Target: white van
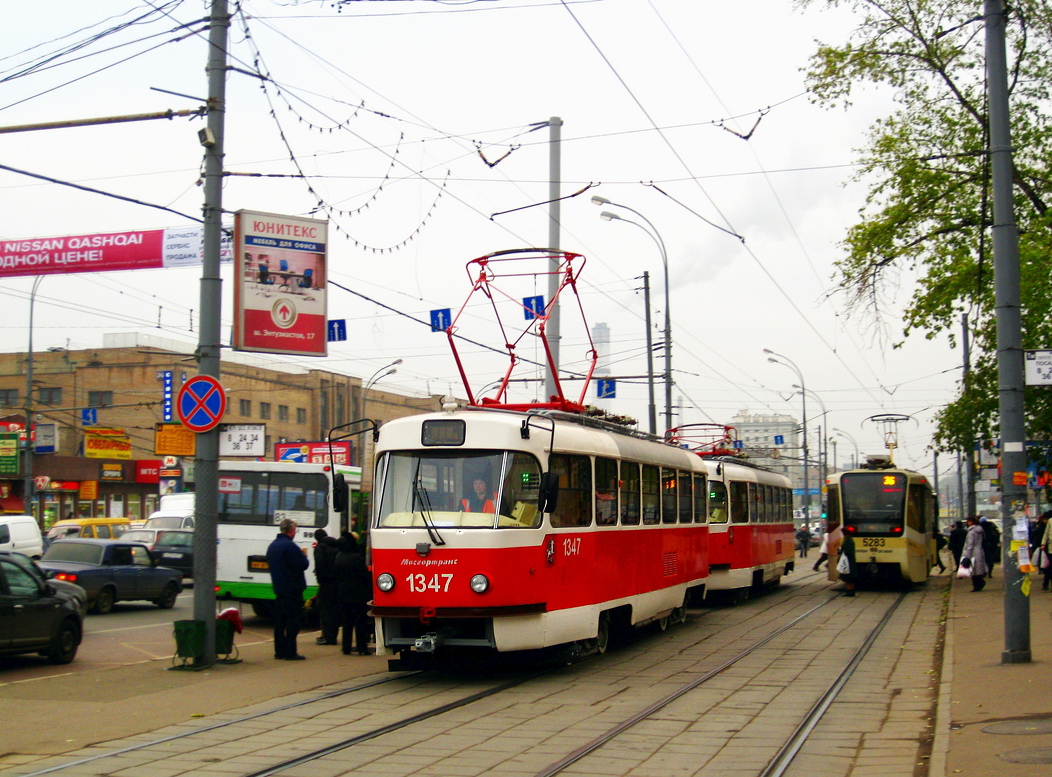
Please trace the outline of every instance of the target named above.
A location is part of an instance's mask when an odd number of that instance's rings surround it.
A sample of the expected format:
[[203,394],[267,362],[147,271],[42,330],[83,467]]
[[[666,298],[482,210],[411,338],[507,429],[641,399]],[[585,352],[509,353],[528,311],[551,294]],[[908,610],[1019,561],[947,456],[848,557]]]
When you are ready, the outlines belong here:
[[0,515],[0,551],[15,551],[34,559],[40,559],[43,552],[43,545],[41,532],[35,518],[27,515]]

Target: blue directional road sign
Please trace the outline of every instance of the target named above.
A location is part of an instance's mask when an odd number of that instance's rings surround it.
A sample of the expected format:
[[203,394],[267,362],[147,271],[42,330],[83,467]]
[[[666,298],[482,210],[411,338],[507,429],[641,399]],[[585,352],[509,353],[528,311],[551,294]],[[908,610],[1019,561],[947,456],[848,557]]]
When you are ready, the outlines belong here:
[[736,449],[741,449],[743,448],[743,444],[741,440],[734,440],[733,443],[733,448]]
[[98,421],[97,416],[97,408],[86,408],[81,410],[81,422],[82,426],[90,426],[97,425]]
[[444,309],[430,310],[431,327],[431,331],[436,332],[443,332],[448,328],[452,321],[451,313],[451,309],[448,308]]
[[597,398],[602,399],[611,399],[616,398],[616,381],[613,379],[601,379],[597,379]]
[[526,320],[532,320],[543,314],[545,305],[543,296],[540,295],[523,298],[524,314]]
[[785,440],[783,435],[775,435],[774,437],[774,441],[776,445],[780,445],[784,444]]
[[203,375],[198,375],[189,379],[179,391],[176,402],[176,408],[180,421],[191,431],[198,433],[206,432],[212,429],[220,423],[225,412],[227,399],[224,389],[214,377]]
[[327,323],[327,342],[347,341],[346,324],[346,320],[340,320],[329,320]]

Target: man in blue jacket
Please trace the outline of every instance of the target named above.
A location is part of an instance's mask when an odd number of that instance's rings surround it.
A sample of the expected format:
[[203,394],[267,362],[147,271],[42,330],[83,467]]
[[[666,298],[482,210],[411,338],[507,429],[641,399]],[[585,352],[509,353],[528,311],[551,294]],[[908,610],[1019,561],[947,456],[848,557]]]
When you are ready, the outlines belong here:
[[305,571],[309,565],[309,560],[304,550],[295,544],[294,540],[297,530],[297,523],[289,518],[283,518],[279,525],[279,533],[269,546],[266,554],[275,595],[274,631],[275,659],[304,660],[304,656],[298,653],[296,644],[303,617],[303,595],[306,588]]

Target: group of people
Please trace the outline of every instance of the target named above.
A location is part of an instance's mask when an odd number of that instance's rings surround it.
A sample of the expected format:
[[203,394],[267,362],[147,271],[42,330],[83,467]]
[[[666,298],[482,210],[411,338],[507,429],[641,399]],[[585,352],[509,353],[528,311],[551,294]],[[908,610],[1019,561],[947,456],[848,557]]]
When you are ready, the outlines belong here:
[[1001,550],[1001,542],[1000,533],[994,522],[984,517],[970,516],[963,521],[956,521],[951,529],[946,543],[953,557],[955,570],[958,577],[968,577],[971,581],[973,592],[982,591],[986,584],[986,580],[992,576],[994,567],[1000,558]]
[[[339,538],[331,538],[322,528],[315,531],[316,544],[314,552],[315,568],[319,589],[316,601],[320,616],[322,634],[317,640],[318,644],[336,645],[339,628],[343,627],[342,646],[344,654],[351,654],[356,642],[358,654],[365,655],[369,653],[370,624],[366,615],[371,594],[371,580],[356,535],[346,532]],[[274,615],[274,657],[283,660],[304,660],[304,656],[298,652],[297,641],[303,622],[304,592],[307,586],[305,573],[310,564],[305,549],[301,549],[294,541],[298,528],[296,521],[287,518],[280,521],[278,534],[268,547],[267,559],[276,599]]]

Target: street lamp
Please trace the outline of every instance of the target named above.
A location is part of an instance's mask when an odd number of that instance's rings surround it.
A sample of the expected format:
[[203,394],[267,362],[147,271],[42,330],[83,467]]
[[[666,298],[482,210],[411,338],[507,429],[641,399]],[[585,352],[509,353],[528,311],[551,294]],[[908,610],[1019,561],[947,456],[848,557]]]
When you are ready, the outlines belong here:
[[[667,252],[660,234],[654,226],[644,215],[630,207],[617,203],[597,195],[591,198],[592,203],[599,206],[608,205],[626,210],[640,218],[647,226],[620,216],[610,211],[601,211],[600,218],[606,221],[620,221],[637,226],[649,235],[658,246],[663,264],[665,296],[664,336],[665,340],[665,430],[672,429],[672,379],[671,356],[672,341],[671,334],[669,270]],[[651,390],[651,411],[653,414],[653,394]],[[651,420],[651,430],[653,431],[655,423]]]
[[853,444],[855,453],[854,465],[853,468],[858,468],[860,464],[859,449],[857,442],[853,436],[841,430],[835,428],[831,430],[836,434],[848,440]]
[[802,373],[797,365],[790,359],[765,348],[762,353],[769,355],[767,361],[789,367],[796,373],[800,381],[802,404],[802,413],[803,419],[802,426],[803,442],[802,446],[803,462],[803,479],[805,518],[809,525],[811,518],[810,508],[811,504],[808,477],[808,465],[809,457],[808,448],[806,398],[807,392],[804,387],[805,383]]
[[366,418],[365,414],[367,398],[368,393],[375,383],[384,378],[397,372],[396,366],[403,363],[403,360],[400,358],[382,367],[375,372],[364,385],[361,398],[361,407],[360,418]]
[[828,448],[824,446],[825,439],[822,432],[828,433],[827,420],[827,412],[824,403],[816,392],[810,389],[804,389],[802,386],[794,384],[791,387],[802,392],[805,391],[814,399],[819,403],[822,409],[822,424],[818,434],[819,444],[819,462],[821,477],[819,490],[824,486],[828,468],[828,458],[827,454]]

